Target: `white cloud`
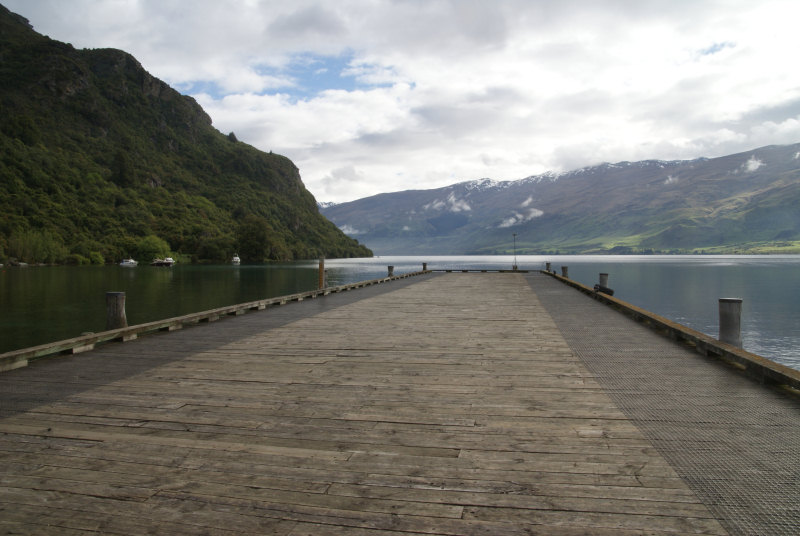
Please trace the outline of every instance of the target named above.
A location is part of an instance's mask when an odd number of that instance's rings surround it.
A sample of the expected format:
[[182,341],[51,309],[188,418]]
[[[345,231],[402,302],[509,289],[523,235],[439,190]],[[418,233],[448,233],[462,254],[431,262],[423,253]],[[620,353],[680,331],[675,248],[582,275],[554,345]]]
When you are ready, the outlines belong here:
[[440,200],[436,200],[431,202],[424,205],[422,206],[423,210],[440,210],[446,207],[446,203]]
[[506,228],[521,224],[531,220],[542,216],[544,212],[538,209],[532,208],[527,211],[527,214],[523,214],[516,212],[511,216],[502,221],[498,226],[500,228]]
[[455,195],[455,193],[451,192],[448,198],[449,211],[454,212],[471,211],[471,207],[466,201],[462,199],[458,199]]
[[339,229],[344,233],[349,236],[353,236],[363,234],[363,232],[348,224],[346,224],[339,227]]
[[758,159],[753,155],[743,166],[744,170],[748,172],[753,172],[757,170],[764,165],[764,162]]
[[514,215],[504,220],[497,226],[500,228],[506,228],[520,223],[523,217],[520,213],[515,213]]
[[424,210],[431,210],[438,211],[445,210],[456,213],[461,212],[471,211],[471,206],[463,199],[458,199],[454,192],[450,192],[446,200],[435,200],[426,204],[421,208]]
[[711,157],[745,151],[759,146],[800,142],[800,70],[787,68],[787,51],[800,49],[800,35],[795,28],[800,6],[795,0],[677,1],[567,0],[563,2],[431,0],[416,2],[342,0],[323,4],[315,0],[121,0],[101,2],[94,0],[5,0],[4,5],[30,19],[37,31],[84,48],[117,47],[133,53],[152,74],[195,96],[219,128],[263,150],[285,154],[299,166],[304,182],[320,201],[343,201],[387,191],[437,187],[481,177],[510,181],[550,170],[563,171],[606,161]]

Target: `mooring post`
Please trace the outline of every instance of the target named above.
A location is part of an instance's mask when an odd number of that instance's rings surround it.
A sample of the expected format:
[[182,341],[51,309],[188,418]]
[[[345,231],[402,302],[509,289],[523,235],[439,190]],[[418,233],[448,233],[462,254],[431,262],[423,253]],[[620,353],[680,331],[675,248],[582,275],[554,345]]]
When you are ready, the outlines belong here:
[[546,262],[546,267],[545,271],[549,273],[550,271],[551,273],[551,262]]
[[422,271],[427,271],[427,262],[423,262],[422,265]]
[[562,273],[562,277],[567,278],[568,278],[568,266],[562,266],[561,269]]
[[318,289],[322,289],[326,288],[324,260],[324,257],[320,257],[319,262],[318,285]]
[[394,275],[394,266],[390,265],[388,267],[388,277],[393,277]]
[[599,282],[594,287],[594,291],[603,293],[608,295],[613,296],[614,291],[608,287],[608,283],[609,273],[599,273]]
[[734,298],[719,298],[719,341],[738,347],[742,349],[741,328],[742,299]]
[[107,315],[106,330],[111,330],[126,327],[128,326],[126,317],[125,306],[126,297],[125,292],[107,292],[106,295]]

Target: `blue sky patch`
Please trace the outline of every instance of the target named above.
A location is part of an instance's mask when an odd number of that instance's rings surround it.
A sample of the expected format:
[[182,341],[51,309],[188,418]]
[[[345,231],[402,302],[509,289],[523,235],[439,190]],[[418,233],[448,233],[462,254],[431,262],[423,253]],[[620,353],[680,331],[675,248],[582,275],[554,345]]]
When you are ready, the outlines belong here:
[[734,48],[736,43],[728,42],[721,42],[719,43],[715,43],[708,47],[704,49],[700,50],[700,54],[704,56],[708,55],[712,55],[717,53],[724,49],[729,48]]
[[296,86],[292,88],[285,88],[298,97],[312,97],[326,90],[339,90],[352,91],[360,87],[354,76],[344,74],[353,58],[352,54],[330,57],[320,56],[309,54],[305,54],[295,57],[287,69],[272,74],[292,77],[295,82]]
[[[324,56],[307,53],[294,56],[285,67],[259,66],[254,69],[258,75],[273,78],[273,84],[258,93],[263,95],[278,94],[288,94],[293,101],[313,98],[325,90],[338,90],[351,91],[385,86],[390,84],[368,82],[358,76],[359,72],[369,71],[369,66],[359,64],[357,69],[352,69],[353,53],[334,56]],[[183,94],[192,94],[205,93],[218,100],[234,92],[223,88],[218,82],[211,80],[201,80],[174,85]],[[277,80],[285,80],[285,83],[277,84]]]

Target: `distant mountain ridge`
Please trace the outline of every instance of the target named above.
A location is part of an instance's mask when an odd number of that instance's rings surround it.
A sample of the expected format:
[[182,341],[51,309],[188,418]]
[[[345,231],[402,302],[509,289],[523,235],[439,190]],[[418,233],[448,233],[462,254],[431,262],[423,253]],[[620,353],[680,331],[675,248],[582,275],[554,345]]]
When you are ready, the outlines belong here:
[[7,258],[28,262],[111,262],[131,255],[142,261],[173,252],[198,260],[229,261],[235,251],[247,262],[301,258],[371,256],[371,251],[345,235],[320,214],[315,201],[303,184],[297,167],[286,157],[265,153],[215,129],[210,118],[192,98],[182,95],[145,71],[136,59],[124,51],[111,49],[80,50],[38,34],[26,19],[0,6],[0,262]]
[[723,157],[678,161],[647,160],[638,162],[605,163],[562,173],[547,173],[518,180],[500,182],[487,179],[464,182],[437,189],[387,193],[322,208],[323,213],[347,234],[368,245],[378,254],[483,254],[510,253],[516,240],[517,252],[535,254],[725,252],[800,252],[800,144],[769,146]]

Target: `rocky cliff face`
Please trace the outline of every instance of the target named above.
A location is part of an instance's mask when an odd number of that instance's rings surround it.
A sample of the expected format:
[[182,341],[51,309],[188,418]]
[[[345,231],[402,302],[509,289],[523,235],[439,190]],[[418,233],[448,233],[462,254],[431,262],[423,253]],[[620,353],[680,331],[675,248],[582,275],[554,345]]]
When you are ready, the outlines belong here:
[[0,256],[23,237],[45,237],[66,251],[85,257],[94,249],[111,258],[123,257],[132,242],[153,235],[167,241],[172,250],[207,259],[226,260],[236,249],[240,223],[247,217],[263,226],[272,246],[268,249],[272,258],[281,259],[372,255],[370,251],[342,233],[318,212],[315,200],[303,184],[298,169],[288,158],[256,149],[214,129],[210,118],[192,98],[181,94],[146,71],[134,57],[123,51],[111,49],[80,50],[37,34],[26,20],[0,7],[0,197]]

